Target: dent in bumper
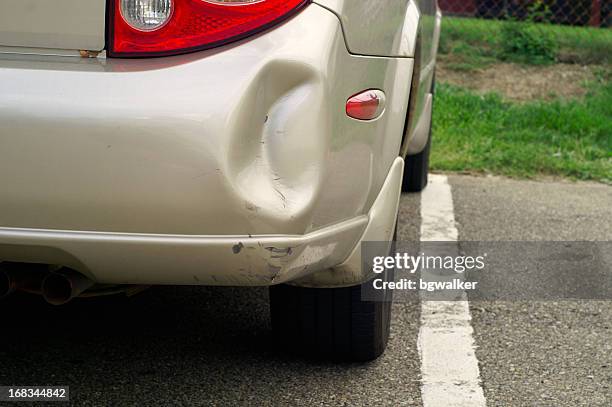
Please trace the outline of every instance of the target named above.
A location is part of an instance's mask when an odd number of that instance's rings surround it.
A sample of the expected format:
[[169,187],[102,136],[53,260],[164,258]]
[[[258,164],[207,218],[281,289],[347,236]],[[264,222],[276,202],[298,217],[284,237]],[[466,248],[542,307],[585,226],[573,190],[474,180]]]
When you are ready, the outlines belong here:
[[361,264],[360,242],[368,240],[384,241],[391,240],[395,224],[404,164],[402,158],[397,158],[374,205],[368,214],[301,236],[198,236],[135,234],[0,228],[0,259],[7,261],[48,263],[67,266],[80,271],[98,283],[115,284],[221,285],[262,286],[291,282],[305,286],[342,286],[358,284],[369,279],[369,269]]
[[[156,60],[86,61],[64,58],[63,62],[0,60],[0,185],[0,227],[184,235],[302,235],[367,213],[400,147],[412,65],[411,59],[353,57],[346,49],[340,25],[334,14],[314,4],[289,21],[271,31],[238,44],[213,51]],[[347,97],[364,88],[385,89],[389,102],[385,115],[369,124],[347,119],[343,108]]]
[[358,243],[345,261],[341,264],[331,269],[325,270],[310,274],[292,283],[296,285],[308,287],[329,287],[352,286],[364,283],[374,276],[371,265],[363,262],[361,254],[361,245],[365,242],[389,242],[381,256],[387,255],[391,247],[395,232],[399,207],[404,169],[404,160],[398,157],[395,161],[381,190],[368,215],[368,223]]

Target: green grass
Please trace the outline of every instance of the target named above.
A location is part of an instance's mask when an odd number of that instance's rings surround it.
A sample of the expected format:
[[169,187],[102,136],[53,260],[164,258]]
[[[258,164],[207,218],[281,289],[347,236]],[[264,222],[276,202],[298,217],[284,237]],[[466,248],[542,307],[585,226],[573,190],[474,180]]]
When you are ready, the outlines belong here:
[[[484,67],[496,61],[508,59],[502,52],[503,28],[514,23],[506,21],[451,17],[445,17],[443,21],[440,49],[441,55],[454,55],[453,62],[460,69],[471,69]],[[532,29],[554,39],[556,47],[558,61],[587,64],[612,64],[612,30],[608,29],[585,27],[578,27],[544,24],[520,23],[532,25]],[[530,60],[524,60],[525,64]]]
[[612,183],[612,83],[601,73],[599,83],[593,86],[584,100],[563,101],[559,100],[550,102],[540,101],[518,104],[505,101],[497,93],[481,96],[455,86],[440,84],[437,89],[434,116],[434,146],[432,152],[431,165],[433,170],[492,173],[514,177],[532,178],[542,175],[569,177],[573,179],[590,180]]

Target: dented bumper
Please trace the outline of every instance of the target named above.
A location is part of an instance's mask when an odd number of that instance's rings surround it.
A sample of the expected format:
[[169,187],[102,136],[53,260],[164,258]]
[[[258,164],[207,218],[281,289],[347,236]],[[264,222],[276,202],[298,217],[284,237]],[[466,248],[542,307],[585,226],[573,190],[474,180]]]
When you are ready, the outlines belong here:
[[[412,59],[353,56],[347,51],[338,17],[314,4],[282,26],[247,41],[216,50],[169,58],[142,60],[85,59],[0,56],[0,244],[0,260],[40,262],[71,266],[102,283],[265,285],[289,281],[341,264],[357,244],[370,220],[368,215],[399,153],[412,70]],[[388,106],[382,118],[366,123],[345,117],[344,102],[358,90],[378,88],[387,93]]]
[[370,278],[370,271],[361,269],[360,242],[364,240],[383,241],[391,239],[394,231],[403,171],[403,159],[397,158],[376,200],[369,213],[301,236],[205,236],[136,234],[0,228],[0,258],[20,262],[35,261],[48,264],[59,264],[78,270],[94,281],[110,284],[222,285],[261,286],[292,282],[304,286],[346,286],[360,283]]

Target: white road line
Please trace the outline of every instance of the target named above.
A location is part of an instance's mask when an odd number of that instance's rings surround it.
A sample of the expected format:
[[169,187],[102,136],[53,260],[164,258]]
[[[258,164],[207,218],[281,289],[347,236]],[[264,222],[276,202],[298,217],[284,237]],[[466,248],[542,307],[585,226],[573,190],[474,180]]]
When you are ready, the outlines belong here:
[[[421,322],[418,340],[418,346],[421,362],[422,385],[421,390],[424,407],[477,406],[487,406],[481,384],[478,363],[475,354],[475,347],[469,307],[466,295],[463,293],[460,301],[421,301]],[[445,175],[430,175],[430,183],[421,196],[421,241],[457,241],[458,237],[455,221],[451,188]]]

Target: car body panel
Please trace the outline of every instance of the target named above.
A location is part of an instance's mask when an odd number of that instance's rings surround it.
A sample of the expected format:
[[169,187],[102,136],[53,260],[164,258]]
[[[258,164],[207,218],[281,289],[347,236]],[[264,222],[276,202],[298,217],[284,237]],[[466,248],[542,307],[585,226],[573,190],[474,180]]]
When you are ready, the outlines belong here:
[[415,69],[418,73],[411,90],[411,98],[414,98],[414,107],[408,118],[405,141],[401,151],[401,156],[414,155],[421,153],[424,149],[430,136],[431,118],[433,106],[433,91],[435,76],[435,71],[439,40],[441,31],[442,15],[436,1],[430,0],[419,0],[418,5],[421,17],[419,27],[419,34],[417,44],[418,49],[415,53]]
[[[3,187],[0,193],[0,226],[67,230],[196,235],[303,234],[368,212],[397,154],[402,137],[385,135],[401,133],[408,89],[411,60],[354,57],[346,52],[338,22],[330,12],[313,5],[288,24],[246,43],[208,53],[153,60],[119,60],[59,62],[56,69],[38,69],[33,61],[0,60],[0,80],[3,84],[0,138],[0,177]],[[366,123],[348,118],[343,111],[347,97],[365,88],[378,88],[387,91],[388,107],[382,119]]]
[[105,38],[106,0],[1,0],[0,5],[0,46],[9,47],[41,48],[101,51],[105,45]]
[[433,0],[417,0],[415,2],[419,12],[420,20],[419,28],[421,39],[421,53],[424,68],[432,63],[436,59],[438,39],[440,30],[441,18],[440,10],[437,6],[437,1]]
[[[132,234],[29,229],[0,227],[0,259],[16,262],[31,262],[33,258],[42,263],[62,265],[77,270],[96,282],[107,284],[225,285],[264,286],[290,282],[301,286],[343,286],[357,284],[368,279],[371,273],[360,266],[360,242],[365,239],[391,239],[395,224],[404,162],[399,156],[394,162],[387,178],[369,213],[301,236],[281,235],[211,236]],[[344,262],[340,268],[333,269]]]
[[418,5],[421,12],[420,33],[421,72],[420,76],[423,92],[419,95],[421,104],[426,106],[428,97],[432,90],[432,82],[434,78],[442,20],[442,15],[436,1],[428,0],[419,0]]
[[[83,58],[79,57],[0,54],[0,185],[0,260],[64,265],[82,272],[98,283],[117,284],[269,285],[280,283],[329,287],[360,283],[370,276],[359,264],[359,243],[365,239],[390,239],[397,211],[403,163],[400,153],[411,91],[414,63],[409,50],[396,57],[352,53],[348,48],[342,19],[328,7],[313,4],[276,28],[224,47],[181,56],[150,59]],[[387,98],[384,113],[373,121],[349,119],[344,109],[348,97],[367,89],[381,89]],[[415,3],[407,1],[408,18],[402,22],[402,33],[415,29]]]
[[419,19],[419,12],[415,2],[411,0],[385,0],[384,4],[376,1],[362,0],[313,0],[319,4],[334,12],[340,19],[346,36],[347,46],[351,53],[363,55],[371,55],[395,57],[413,57]]
[[343,263],[330,269],[308,274],[292,283],[293,284],[306,287],[327,287],[350,286],[360,284],[373,278],[375,274],[370,268],[363,264],[362,251],[362,244],[369,242],[389,242],[385,244],[377,244],[372,246],[371,250],[378,250],[377,255],[384,256],[388,255],[395,234],[401,193],[401,187],[404,170],[404,160],[399,156],[394,163],[380,192],[368,215],[369,221],[358,243]]
[[315,2],[333,11],[341,21],[349,50],[352,54],[418,58],[415,62],[418,72],[417,81],[413,85],[414,108],[411,112],[401,153],[402,156],[418,154],[425,148],[429,135],[429,128],[431,112],[431,92],[441,26],[441,14],[436,0],[388,0],[383,4],[366,0],[315,0]]

